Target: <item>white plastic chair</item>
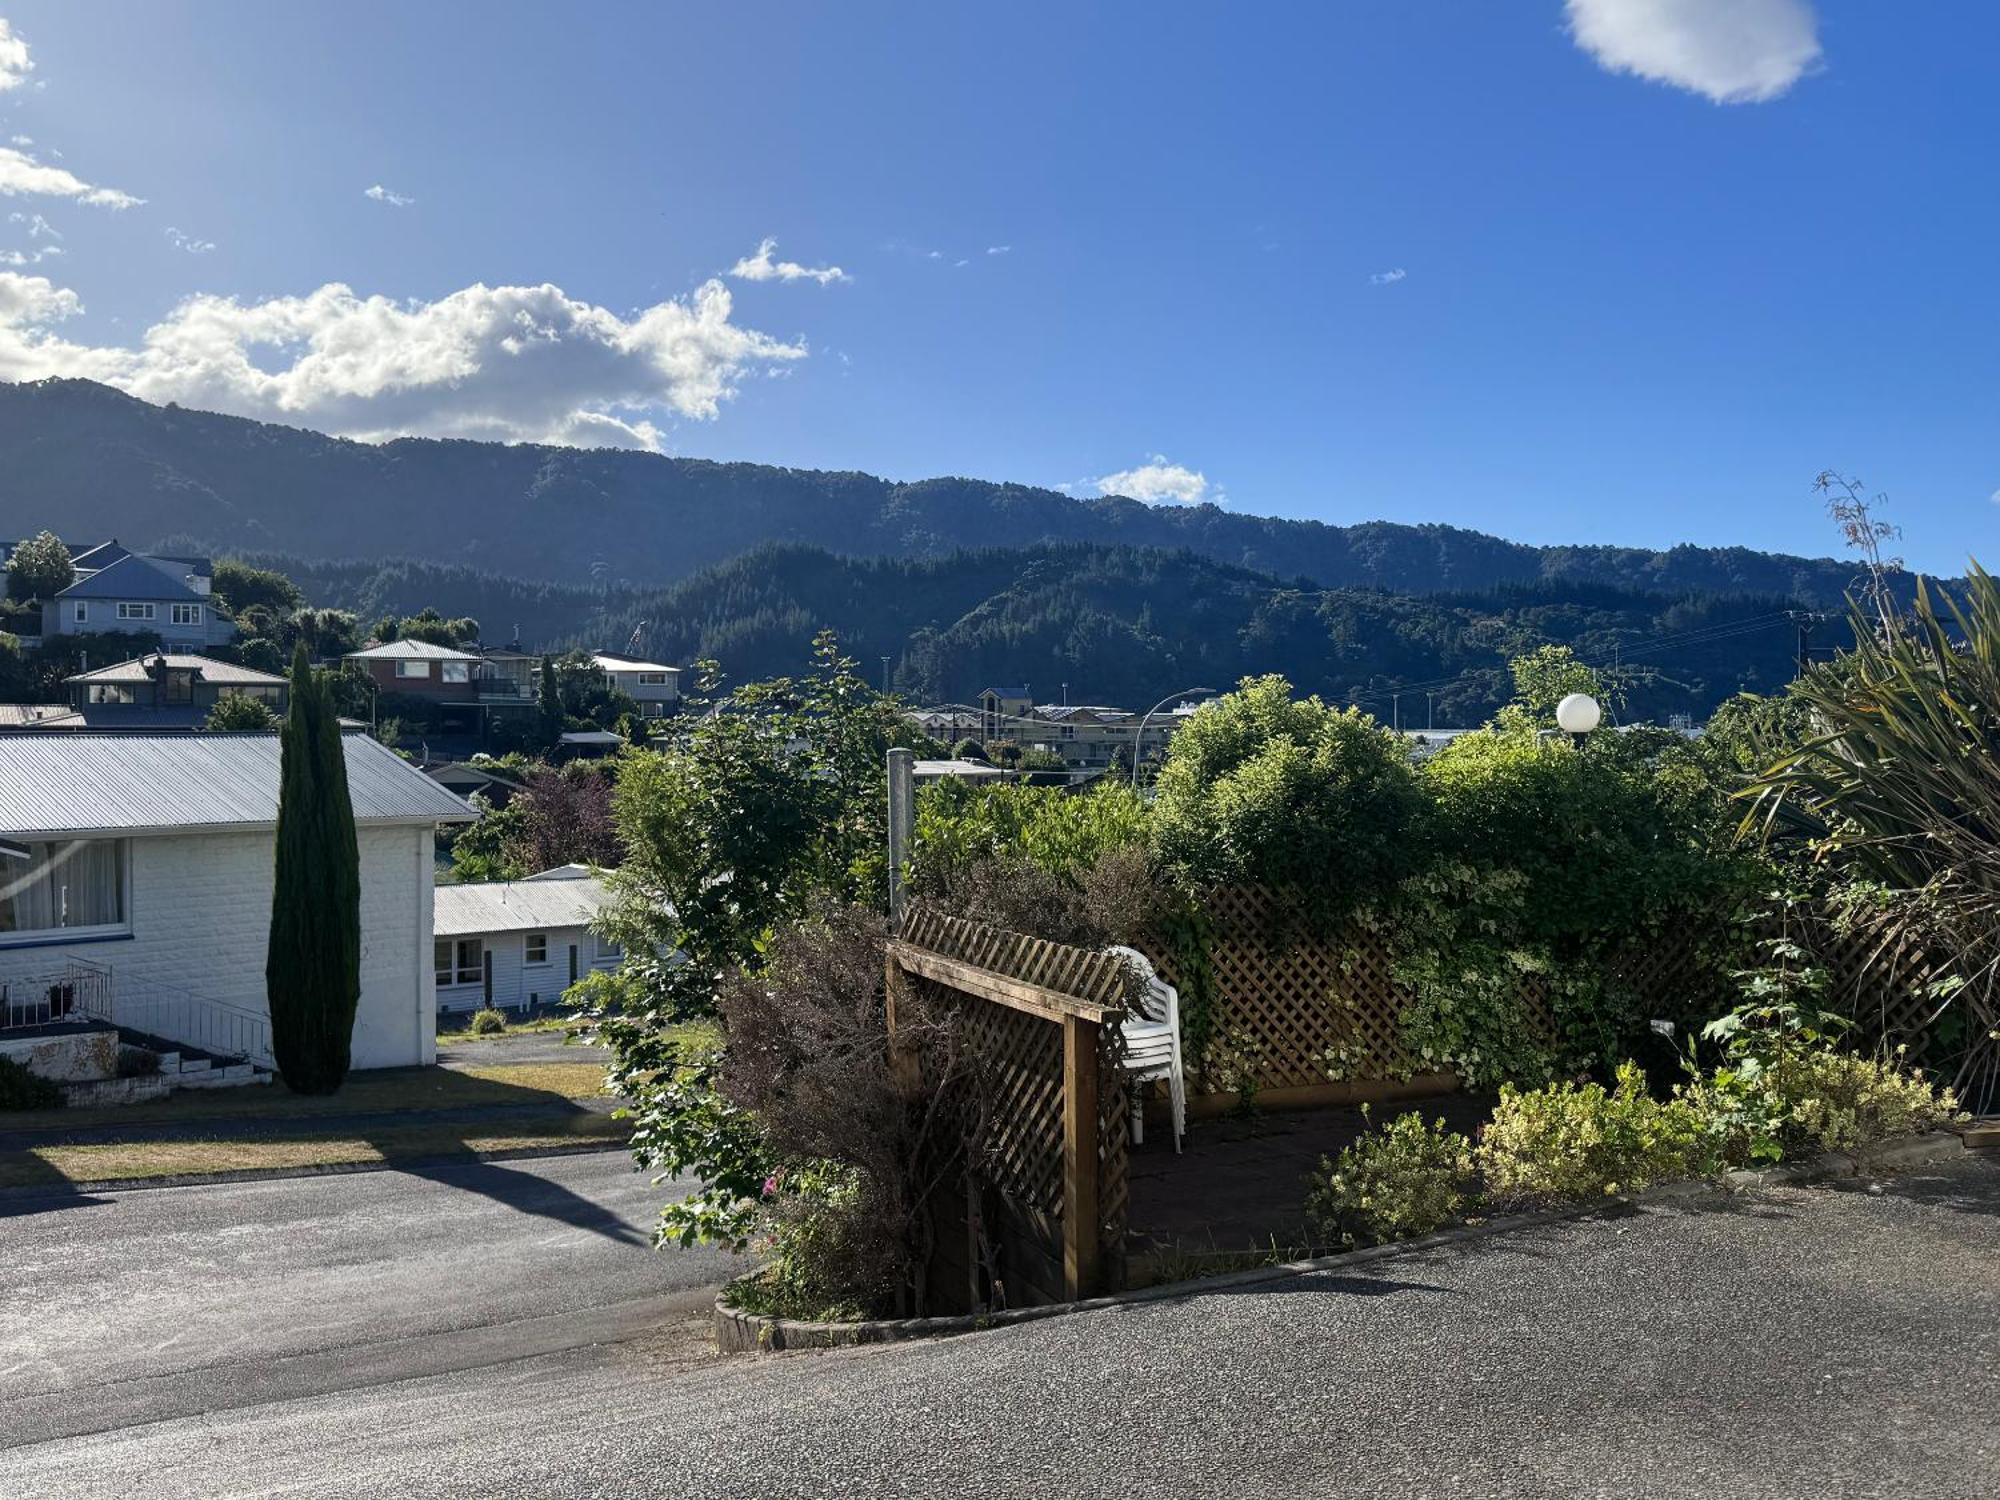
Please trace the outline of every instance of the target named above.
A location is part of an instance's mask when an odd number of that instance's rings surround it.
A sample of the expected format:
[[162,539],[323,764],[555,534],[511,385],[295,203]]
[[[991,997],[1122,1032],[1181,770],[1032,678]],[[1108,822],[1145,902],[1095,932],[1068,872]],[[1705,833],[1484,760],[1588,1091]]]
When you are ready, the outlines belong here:
[[1168,1081],[1175,1150],[1179,1153],[1186,1122],[1186,1097],[1181,1048],[1177,989],[1161,980],[1145,955],[1130,947],[1114,946],[1106,950],[1124,958],[1140,977],[1139,1015],[1129,1016],[1119,1023],[1125,1046],[1125,1071],[1135,1090],[1130,1119],[1134,1144],[1143,1141],[1143,1110],[1137,1085],[1163,1078]]

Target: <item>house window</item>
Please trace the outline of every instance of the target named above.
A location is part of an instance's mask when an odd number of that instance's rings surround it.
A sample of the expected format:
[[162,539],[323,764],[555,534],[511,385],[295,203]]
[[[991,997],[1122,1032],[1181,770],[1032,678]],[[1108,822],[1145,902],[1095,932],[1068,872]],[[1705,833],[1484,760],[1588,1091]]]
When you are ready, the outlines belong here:
[[600,960],[620,960],[624,957],[622,946],[609,937],[599,935],[596,939],[596,951]]
[[425,660],[400,659],[396,663],[395,675],[399,678],[428,678],[430,674],[430,663]]
[[99,684],[90,684],[88,691],[88,702],[92,704],[114,704],[129,705],[136,701],[134,690],[129,686],[117,684]]
[[156,606],[149,602],[138,602],[122,601],[117,604],[117,616],[120,620],[153,621],[156,616]]
[[638,674],[637,680],[640,685],[664,685],[667,681],[667,674],[660,672],[643,672]]
[[483,940],[474,938],[455,940],[442,939],[434,941],[434,964],[438,986],[477,984],[483,981]]
[[195,604],[176,603],[171,605],[170,622],[176,626],[190,626],[199,625],[202,620],[202,606]]
[[545,933],[531,933],[525,937],[525,963],[532,965],[544,965],[548,963],[548,939]]
[[447,661],[441,664],[441,679],[447,683],[467,683],[470,679],[470,663],[455,661]]
[[77,623],[85,623],[88,619],[88,604],[83,601],[74,601],[73,620]]
[[160,700],[165,704],[184,705],[193,703],[194,672],[190,671],[168,671],[162,676]]
[[121,840],[25,843],[26,859],[0,853],[0,944],[53,936],[76,938],[123,935],[130,932],[127,904],[127,841]]

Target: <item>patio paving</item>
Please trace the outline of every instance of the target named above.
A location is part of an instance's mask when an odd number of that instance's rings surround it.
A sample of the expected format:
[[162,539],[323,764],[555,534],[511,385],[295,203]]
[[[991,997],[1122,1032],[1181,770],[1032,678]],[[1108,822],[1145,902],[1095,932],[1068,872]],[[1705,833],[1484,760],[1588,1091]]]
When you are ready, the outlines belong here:
[[1455,1093],[1374,1105],[1368,1117],[1356,1106],[1261,1112],[1248,1117],[1193,1119],[1178,1156],[1165,1121],[1148,1120],[1145,1143],[1132,1148],[1129,1163],[1129,1230],[1140,1248],[1170,1248],[1187,1253],[1296,1249],[1309,1244],[1303,1214],[1306,1177],[1324,1157],[1332,1156],[1369,1128],[1414,1110],[1468,1134],[1486,1119],[1492,1104],[1490,1097]]

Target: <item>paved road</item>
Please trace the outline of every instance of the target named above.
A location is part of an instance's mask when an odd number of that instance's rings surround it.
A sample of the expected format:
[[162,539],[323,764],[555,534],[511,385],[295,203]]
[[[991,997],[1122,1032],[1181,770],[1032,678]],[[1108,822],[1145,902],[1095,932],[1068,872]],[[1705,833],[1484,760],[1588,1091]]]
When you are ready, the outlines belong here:
[[[662,1196],[621,1151],[589,1155],[41,1199],[0,1194],[0,1447],[220,1412],[542,1354],[657,1329],[700,1311],[733,1267],[715,1251],[655,1253],[647,1234]],[[0,1480],[10,1500],[30,1492]]]
[[463,1034],[439,1039],[438,1063],[452,1067],[496,1066],[545,1062],[608,1063],[608,1054],[604,1048],[569,1042],[562,1030],[519,1033],[481,1038]]
[[910,1495],[1053,1496],[1743,1497],[1964,1496],[1991,1494],[2000,1452],[2000,1161],[1986,1156],[1899,1180],[1878,1196],[1857,1188],[1777,1191],[1749,1201],[1571,1224],[1274,1283],[918,1345],[716,1361],[661,1339],[599,1346],[15,1450],[4,1459],[10,1498],[152,1495],[163,1475],[198,1476],[203,1495],[592,1496]]

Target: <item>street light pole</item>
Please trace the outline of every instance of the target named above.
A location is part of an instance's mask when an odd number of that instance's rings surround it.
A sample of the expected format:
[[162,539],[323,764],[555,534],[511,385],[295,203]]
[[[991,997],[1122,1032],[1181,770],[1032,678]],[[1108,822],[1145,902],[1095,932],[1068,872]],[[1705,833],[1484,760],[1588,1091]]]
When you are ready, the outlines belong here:
[[1169,702],[1197,695],[1217,693],[1214,689],[1197,687],[1170,694],[1160,700],[1144,716],[1133,747],[1132,786],[1136,792],[1139,784],[1139,768],[1143,758],[1144,738],[1151,717]]

